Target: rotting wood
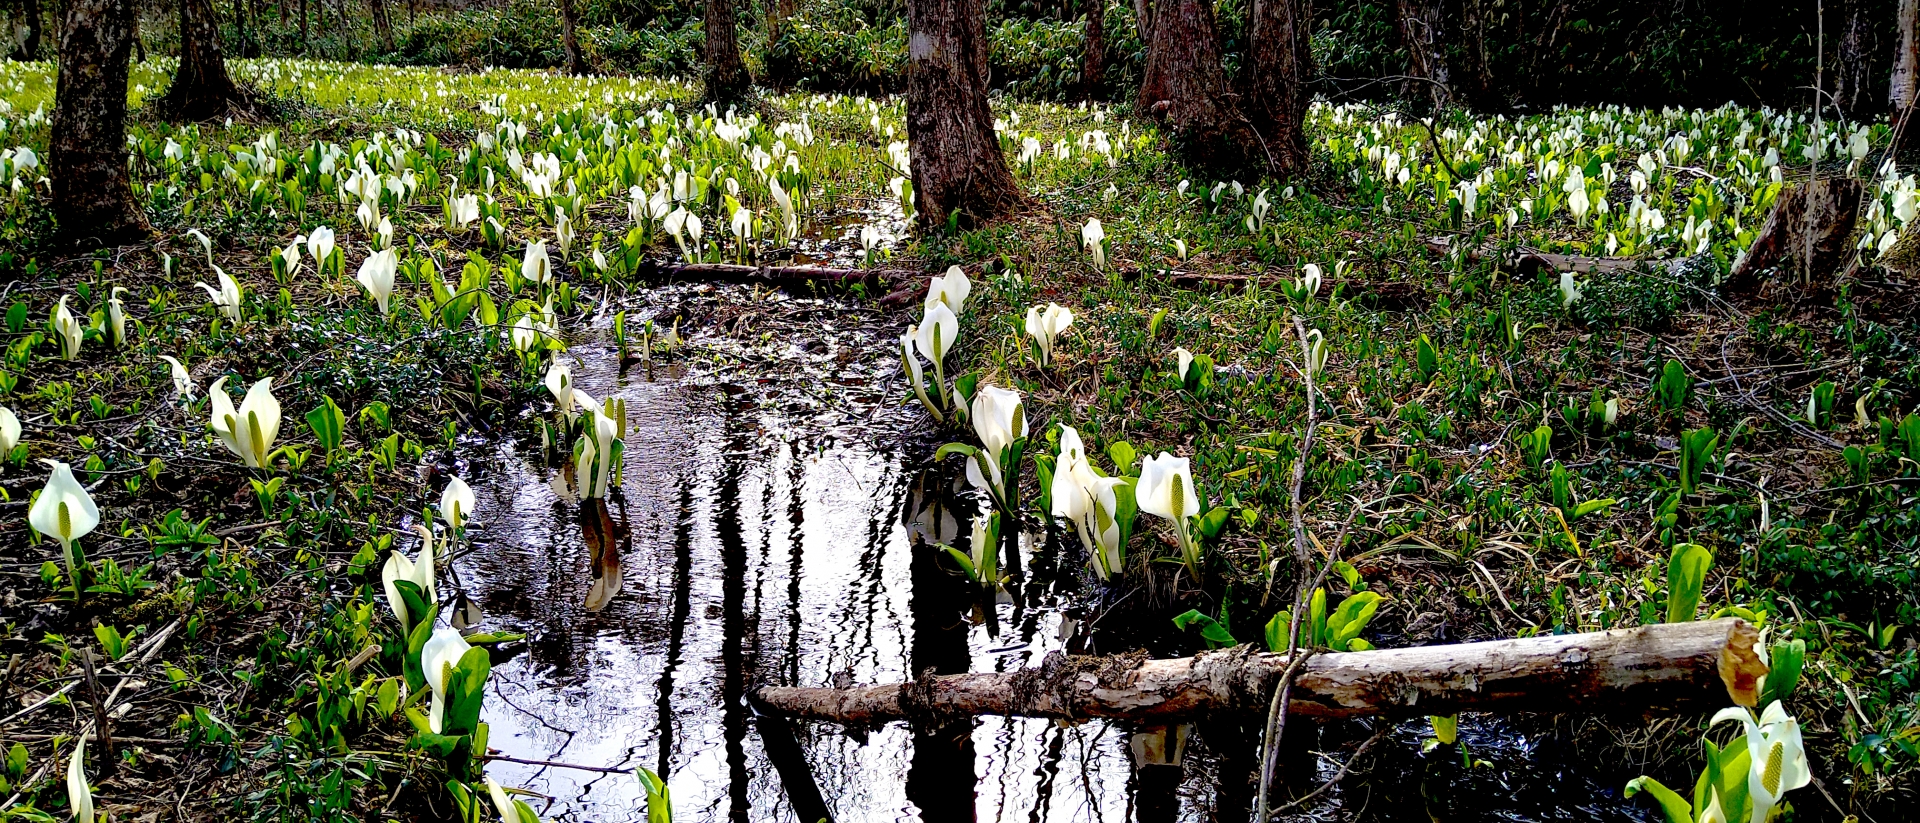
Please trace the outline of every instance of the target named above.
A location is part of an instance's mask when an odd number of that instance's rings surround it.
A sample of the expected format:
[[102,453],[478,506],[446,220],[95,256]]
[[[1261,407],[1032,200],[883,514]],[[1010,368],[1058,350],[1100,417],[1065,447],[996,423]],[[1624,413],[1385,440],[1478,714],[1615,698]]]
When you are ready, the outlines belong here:
[[1801,275],[1806,283],[1815,283],[1837,269],[1842,258],[1851,251],[1850,242],[1862,197],[1861,181],[1851,178],[1830,178],[1790,186],[1778,196],[1768,218],[1741,259],[1729,274],[1725,288],[1732,293],[1750,292],[1760,284],[1761,275],[1772,268],[1784,268]]
[[[1316,654],[1304,664],[1294,684],[1288,711],[1310,718],[1445,715],[1461,711],[1606,714],[1696,711],[1755,703],[1767,669],[1754,651],[1758,632],[1743,620],[1729,618],[1711,621],[1654,625],[1603,632],[1361,652]],[[1149,660],[1143,656],[1079,657],[1050,654],[1039,667],[1012,672],[924,676],[915,682],[851,688],[763,687],[754,696],[761,707],[799,718],[868,725],[899,719],[978,715],[1001,715],[1074,719],[1105,717],[1163,726],[1225,712],[1257,713],[1290,660],[1289,655],[1261,653],[1244,646],[1177,659]]]
[[[1691,256],[1661,259],[1587,256],[1552,253],[1521,246],[1503,257],[1502,264],[1527,273],[1543,270],[1578,274],[1677,273],[1693,260]],[[1430,251],[1443,255],[1452,253],[1453,248],[1446,237],[1430,237],[1425,242]],[[1468,259],[1477,262],[1497,253],[1491,246],[1467,250]]]

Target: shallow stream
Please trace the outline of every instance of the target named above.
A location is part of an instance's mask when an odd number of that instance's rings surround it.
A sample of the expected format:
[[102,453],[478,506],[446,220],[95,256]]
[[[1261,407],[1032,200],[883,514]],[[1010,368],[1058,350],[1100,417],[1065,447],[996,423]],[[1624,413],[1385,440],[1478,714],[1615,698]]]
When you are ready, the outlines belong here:
[[[987,616],[928,544],[963,541],[970,505],[955,474],[919,465],[938,443],[918,412],[896,404],[898,319],[839,303],[734,288],[680,287],[653,291],[628,307],[632,317],[683,317],[693,342],[679,354],[622,368],[604,326],[573,341],[574,384],[597,398],[624,398],[628,417],[624,476],[608,510],[610,525],[593,522],[526,436],[472,453],[467,470],[479,497],[471,549],[455,559],[453,588],[476,606],[483,630],[523,632],[528,639],[497,649],[485,714],[492,746],[511,758],[620,770],[605,772],[497,761],[488,768],[500,781],[549,796],[534,807],[549,821],[644,821],[644,800],[631,769],[643,765],[669,777],[677,821],[1007,821],[1246,820],[1246,800],[1210,788],[1247,765],[1189,745],[1188,768],[1135,771],[1125,725],[990,718],[917,733],[897,723],[863,733],[757,717],[744,696],[757,684],[864,684],[908,679],[928,667],[942,672],[1014,670],[1064,646],[1086,620],[1080,566],[1037,537],[1026,549],[1018,608],[1006,597]],[[1383,744],[1410,751],[1343,785],[1319,811],[1371,809],[1386,819],[1643,820],[1644,808],[1618,797],[1618,783],[1548,765],[1526,735],[1468,719],[1462,736],[1484,731],[1495,764],[1440,780],[1472,796],[1480,813],[1459,817],[1398,814],[1456,805],[1432,800],[1414,723]],[[1540,780],[1571,794],[1537,797]]]

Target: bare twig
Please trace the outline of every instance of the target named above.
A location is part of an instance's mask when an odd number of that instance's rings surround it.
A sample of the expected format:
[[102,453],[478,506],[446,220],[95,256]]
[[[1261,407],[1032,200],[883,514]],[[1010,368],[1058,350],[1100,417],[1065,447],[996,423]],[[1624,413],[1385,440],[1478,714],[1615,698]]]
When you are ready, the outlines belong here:
[[[1295,314],[1293,321],[1301,351],[1301,371],[1306,389],[1306,421],[1290,484],[1290,512],[1296,562],[1299,574],[1289,627],[1288,648],[1293,658],[1273,689],[1262,746],[1262,759],[1255,822],[1262,823],[1268,819],[1268,800],[1274,772],[1279,741],[1284,732],[1291,687],[1301,667],[1313,653],[1312,647],[1302,650],[1299,635],[1307,594],[1318,586],[1332,566],[1330,557],[1317,574],[1310,574],[1312,555],[1307,541],[1302,490],[1318,422],[1313,355],[1304,322]],[[1353,522],[1351,515],[1332,548],[1336,557]],[[1270,570],[1269,591],[1273,577]]]
[[1360,746],[1332,777],[1322,783],[1311,792],[1272,810],[1270,814],[1278,814],[1295,808],[1315,798],[1342,780],[1374,744],[1386,736],[1392,728],[1391,724],[1383,721],[1380,729],[1365,741]]
[[83,649],[79,655],[81,660],[94,715],[93,724],[97,732],[96,737],[101,750],[105,756],[102,760],[102,768],[110,771],[116,761],[109,717],[101,699],[99,686],[95,674],[91,650]]
[[588,766],[555,761],[517,758],[503,755],[485,755],[486,760],[547,767],[612,774],[628,774],[633,770],[623,768]]

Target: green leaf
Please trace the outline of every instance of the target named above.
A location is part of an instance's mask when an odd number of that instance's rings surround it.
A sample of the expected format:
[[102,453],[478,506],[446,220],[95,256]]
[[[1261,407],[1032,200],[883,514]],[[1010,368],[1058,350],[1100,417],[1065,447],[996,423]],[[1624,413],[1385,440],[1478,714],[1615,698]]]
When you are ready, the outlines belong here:
[[1707,549],[1697,544],[1679,543],[1674,546],[1667,570],[1668,596],[1666,619],[1668,623],[1688,622],[1694,620],[1702,597],[1705,576],[1712,563],[1712,555]]
[[1311,631],[1308,641],[1313,645],[1325,645],[1329,643],[1327,611],[1327,596],[1324,588],[1317,588],[1310,600],[1310,607],[1309,624]]
[[1174,625],[1183,631],[1192,626],[1198,626],[1202,637],[1211,649],[1227,648],[1239,643],[1220,622],[1196,610],[1190,610],[1173,618]]
[[972,458],[980,454],[982,450],[967,443],[946,443],[937,449],[933,459],[937,461],[953,454],[960,454]]
[[1284,611],[1274,614],[1265,627],[1264,634],[1269,651],[1276,653],[1287,651],[1291,626],[1290,614]]
[[1327,622],[1330,648],[1339,651],[1348,650],[1349,645],[1365,627],[1377,610],[1382,596],[1374,592],[1360,592],[1344,599]]
[[1759,705],[1765,706],[1776,700],[1786,700],[1792,695],[1802,674],[1806,650],[1805,640],[1795,639],[1790,641],[1773,644],[1769,652],[1770,669],[1763,685]]
[[421,655],[425,644],[432,634],[434,622],[437,617],[438,606],[434,605],[425,610],[407,635],[407,648],[403,661],[403,673],[410,691],[417,694],[427,687],[426,680],[421,661]]
[[[423,751],[434,757],[444,759],[449,757],[459,745],[463,736],[437,734],[430,731],[416,731],[407,744],[408,748]],[[408,714],[410,720],[415,720],[416,729],[422,728],[428,719],[416,709],[409,709]]]
[[1424,379],[1430,382],[1438,372],[1438,365],[1437,350],[1427,335],[1423,333],[1416,339],[1416,355],[1417,365]]
[[1625,788],[1624,795],[1630,798],[1643,791],[1649,792],[1660,805],[1668,823],[1693,823],[1693,807],[1682,797],[1651,777],[1641,776],[1630,781]]
[[479,632],[465,636],[465,640],[471,645],[491,645],[522,640],[526,637],[525,633],[501,631],[503,632]]
[[399,699],[398,682],[395,678],[385,678],[377,689],[375,703],[377,715],[382,718],[391,717],[397,708]]
[[645,793],[648,823],[672,823],[672,812],[669,788],[664,780],[656,773],[642,766],[636,768],[636,774]]
[[1208,541],[1216,539],[1223,531],[1228,521],[1229,511],[1224,507],[1215,507],[1197,519],[1197,526],[1199,534]]
[[1570,522],[1577,520],[1587,515],[1607,508],[1617,503],[1616,499],[1608,498],[1586,501],[1575,506],[1568,518]]
[[968,554],[952,547],[943,547],[945,551],[959,563],[963,572],[968,579],[976,583],[981,582],[979,573]]

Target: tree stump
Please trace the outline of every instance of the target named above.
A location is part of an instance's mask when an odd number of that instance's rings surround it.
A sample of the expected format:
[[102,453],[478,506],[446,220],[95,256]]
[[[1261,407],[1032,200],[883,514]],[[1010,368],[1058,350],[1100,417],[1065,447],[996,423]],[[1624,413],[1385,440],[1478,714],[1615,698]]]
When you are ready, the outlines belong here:
[[1851,178],[1828,178],[1791,186],[1780,194],[1771,213],[1747,252],[1735,266],[1725,285],[1729,293],[1750,293],[1758,287],[1765,272],[1781,268],[1800,273],[1804,282],[1811,283],[1833,272],[1851,248],[1850,242],[1862,196],[1861,182]]

